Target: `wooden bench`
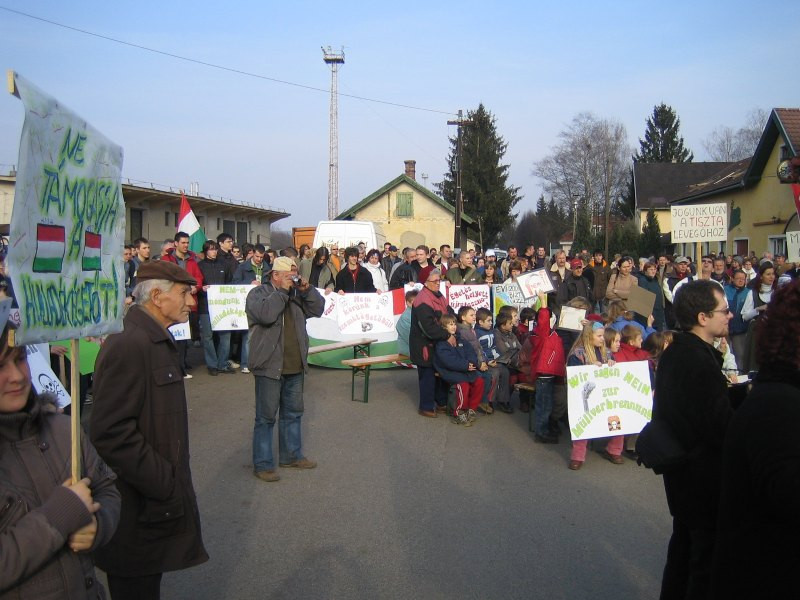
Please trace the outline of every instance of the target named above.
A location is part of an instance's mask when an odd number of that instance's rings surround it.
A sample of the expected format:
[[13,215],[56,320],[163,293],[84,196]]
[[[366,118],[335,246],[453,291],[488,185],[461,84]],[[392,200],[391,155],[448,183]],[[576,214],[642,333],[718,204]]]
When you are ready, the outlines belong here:
[[355,382],[357,376],[364,378],[362,403],[368,403],[370,366],[381,364],[393,363],[401,361],[407,361],[410,357],[400,354],[389,354],[391,355],[373,356],[341,360],[342,364],[351,368],[351,400],[356,401],[355,390],[356,385]]
[[314,346],[309,348],[308,355],[318,354],[318,353],[343,349],[352,347],[354,360],[360,356],[370,356],[370,345],[378,340],[363,338],[365,339],[352,340]]
[[[536,388],[535,383],[518,383],[514,385],[514,389],[519,392],[523,391],[527,391],[535,393]],[[534,419],[534,407],[533,402],[530,402],[529,411],[529,432],[535,432]]]

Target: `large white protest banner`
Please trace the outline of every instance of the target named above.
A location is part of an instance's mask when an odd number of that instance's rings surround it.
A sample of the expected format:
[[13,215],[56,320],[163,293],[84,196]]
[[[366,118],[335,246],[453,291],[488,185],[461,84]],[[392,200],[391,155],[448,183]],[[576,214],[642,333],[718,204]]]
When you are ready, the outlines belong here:
[[357,293],[341,295],[338,301],[338,326],[342,334],[368,334],[394,331],[396,323],[393,312],[393,299],[391,293],[373,294],[362,294]]
[[210,285],[207,292],[209,315],[212,330],[217,331],[248,330],[248,323],[245,310],[247,294],[253,289],[253,285]]
[[102,335],[121,331],[124,293],[122,250],[125,230],[125,212],[120,181],[123,158],[122,148],[112,142],[79,116],[17,74],[12,73],[15,90],[24,104],[25,114],[20,143],[14,203],[10,227],[11,237],[7,263],[19,304],[20,326],[16,334],[18,344],[24,344]]
[[489,285],[452,285],[447,288],[447,292],[448,304],[457,312],[462,306],[468,306],[475,309],[482,308],[489,309],[491,304],[490,289]]
[[716,204],[676,205],[671,206],[671,221],[672,225],[671,240],[672,244],[682,243],[699,242],[726,241],[728,232],[728,206],[724,203]]
[[800,263],[800,231],[791,231],[786,233],[787,257],[787,261],[796,263]]
[[616,363],[612,366],[585,366],[567,367],[568,412],[571,435],[573,440],[589,439],[619,435],[637,434],[652,417],[652,391],[650,387],[649,369],[647,361],[634,362]]

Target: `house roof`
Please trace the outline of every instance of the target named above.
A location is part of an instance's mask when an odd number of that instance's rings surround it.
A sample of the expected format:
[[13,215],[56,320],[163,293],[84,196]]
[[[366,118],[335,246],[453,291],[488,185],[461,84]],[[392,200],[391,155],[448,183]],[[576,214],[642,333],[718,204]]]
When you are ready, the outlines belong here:
[[670,199],[670,204],[674,203],[679,204],[685,201],[695,201],[728,190],[744,187],[745,175],[751,164],[753,158],[747,158],[742,160],[730,163],[722,163],[723,167],[714,172],[704,179],[690,185],[680,194]]
[[744,177],[745,185],[751,185],[757,182],[761,176],[779,135],[784,141],[791,156],[800,156],[800,109],[776,108],[772,111],[755,151],[750,167]]
[[[402,174],[356,204],[338,215],[335,220],[343,220],[354,219],[357,212],[402,183],[405,183],[424,196],[454,214],[455,210],[454,206],[449,203],[420,184],[414,179],[404,174]],[[462,221],[468,225],[474,225],[476,221],[465,213],[462,213]]]
[[668,209],[671,200],[685,196],[692,185],[704,180],[725,167],[731,163],[719,162],[658,163],[639,163],[634,163],[634,178],[636,207],[642,209]]

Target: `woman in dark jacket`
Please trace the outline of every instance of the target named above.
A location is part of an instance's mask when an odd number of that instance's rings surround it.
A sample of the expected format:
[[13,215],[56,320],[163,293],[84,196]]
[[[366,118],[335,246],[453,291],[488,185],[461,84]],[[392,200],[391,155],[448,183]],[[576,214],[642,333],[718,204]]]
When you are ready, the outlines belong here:
[[796,569],[800,559],[800,512],[800,448],[796,440],[796,430],[800,415],[800,280],[775,291],[766,311],[760,318],[756,334],[758,359],[761,366],[751,393],[732,418],[727,431],[722,458],[722,483],[715,554],[712,572],[712,596],[719,599],[746,598],[791,598],[797,593]]
[[105,599],[105,591],[96,578],[91,552],[108,541],[116,529],[120,511],[120,496],[114,484],[115,475],[98,456],[88,440],[82,438],[81,480],[70,484],[71,430],[69,417],[58,413],[53,399],[48,396],[37,396],[32,389],[25,347],[9,348],[7,331],[0,338],[0,487],[0,565],[0,598],[29,598],[37,600],[52,600],[64,598]]
[[[652,327],[658,331],[662,331],[666,329],[663,286],[659,283],[657,276],[657,265],[651,262],[647,262],[644,267],[643,272],[638,274],[638,286],[655,294],[655,299],[652,311],[653,319]],[[637,314],[636,321],[643,325],[647,325],[647,319]]]
[[411,328],[409,336],[410,359],[417,367],[420,394],[419,407],[419,414],[426,417],[436,417],[437,412],[447,412],[448,385],[440,378],[436,378],[433,363],[435,345],[439,341],[448,340],[449,334],[441,326],[440,319],[443,314],[454,314],[445,297],[440,292],[441,270],[435,269],[429,273],[428,278],[414,301],[411,314]]

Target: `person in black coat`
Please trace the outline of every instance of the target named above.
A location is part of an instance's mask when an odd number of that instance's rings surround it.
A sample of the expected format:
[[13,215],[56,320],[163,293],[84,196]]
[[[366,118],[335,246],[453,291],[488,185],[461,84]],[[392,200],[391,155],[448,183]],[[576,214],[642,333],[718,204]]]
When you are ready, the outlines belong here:
[[345,250],[346,266],[340,270],[336,276],[334,291],[341,294],[348,293],[376,293],[372,275],[367,269],[362,267],[358,261],[358,248],[354,247],[350,247]]
[[722,354],[713,347],[714,338],[727,336],[731,317],[724,292],[716,282],[701,280],[685,284],[675,300],[675,316],[683,331],[675,334],[673,343],[665,350],[659,362],[654,394],[653,419],[665,422],[686,452],[686,460],[664,472],[664,485],[670,512],[673,517],[673,526],[662,583],[661,599],[707,598],[709,587],[720,485],[722,447],[726,429],[732,413],[728,396],[727,381],[722,372]]
[[563,285],[559,287],[558,292],[563,296],[558,300],[562,306],[576,297],[582,297],[591,301],[592,294],[590,281],[584,275],[584,269],[583,260],[576,258],[570,262],[571,270],[567,274]]
[[792,598],[797,592],[796,569],[800,559],[800,512],[800,447],[796,440],[796,430],[800,417],[800,352],[797,347],[800,336],[800,281],[776,290],[759,324],[757,353],[761,367],[750,394],[731,419],[723,449],[721,495],[712,580],[712,597],[727,600],[735,598]]
[[417,367],[420,394],[419,407],[419,415],[434,418],[438,412],[447,412],[448,385],[440,378],[436,378],[433,363],[436,342],[447,340],[450,334],[440,325],[440,317],[445,314],[454,315],[453,309],[448,305],[447,300],[440,292],[441,274],[440,269],[433,269],[413,303],[411,315],[411,328],[409,336],[410,359]]

